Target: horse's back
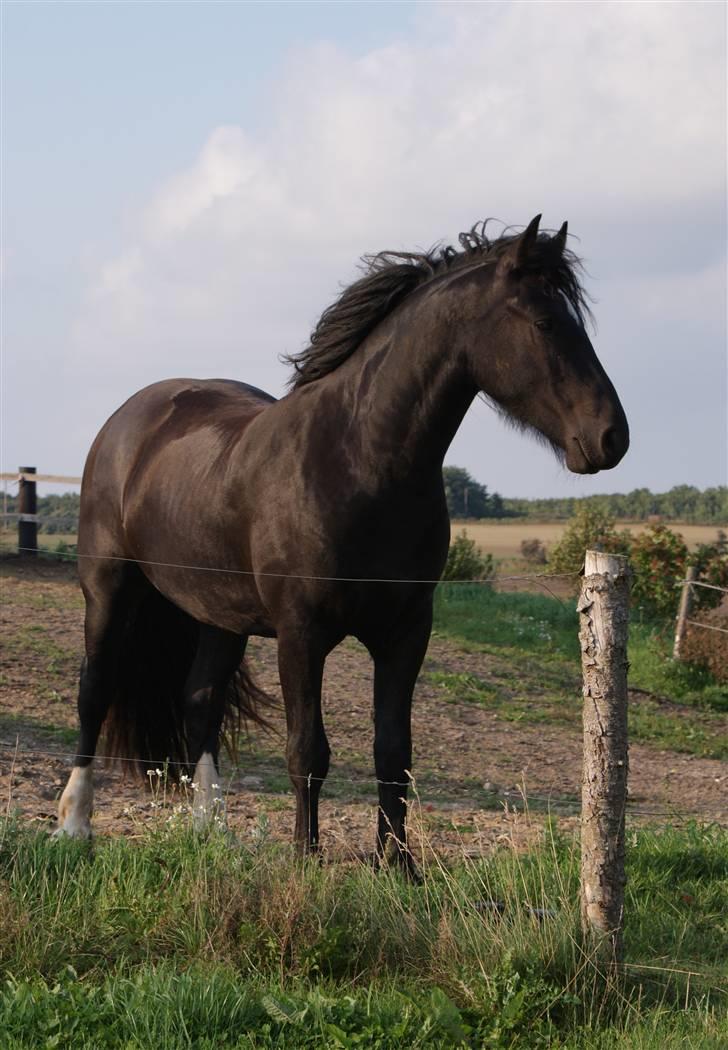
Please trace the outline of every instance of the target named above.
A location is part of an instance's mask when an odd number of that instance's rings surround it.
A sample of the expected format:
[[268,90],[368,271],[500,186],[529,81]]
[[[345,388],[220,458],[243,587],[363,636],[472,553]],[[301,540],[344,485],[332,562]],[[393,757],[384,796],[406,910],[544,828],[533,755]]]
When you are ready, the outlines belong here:
[[160,487],[177,488],[216,471],[222,475],[231,452],[251,421],[276,399],[254,387],[237,381],[220,379],[199,380],[179,378],[161,381],[142,389],[126,401],[102,427],[88,455],[83,477],[79,531],[79,551],[90,543],[97,548],[103,535],[110,547],[121,547],[125,520],[131,506],[138,505],[150,491]]

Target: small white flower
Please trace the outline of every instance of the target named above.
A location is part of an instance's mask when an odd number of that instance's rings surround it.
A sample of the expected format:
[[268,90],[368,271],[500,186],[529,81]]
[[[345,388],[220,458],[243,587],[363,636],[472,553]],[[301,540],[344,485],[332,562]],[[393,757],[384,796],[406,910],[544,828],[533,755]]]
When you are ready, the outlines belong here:
[[213,791],[214,790],[218,790],[220,789],[220,785],[216,783],[212,783],[211,787]]

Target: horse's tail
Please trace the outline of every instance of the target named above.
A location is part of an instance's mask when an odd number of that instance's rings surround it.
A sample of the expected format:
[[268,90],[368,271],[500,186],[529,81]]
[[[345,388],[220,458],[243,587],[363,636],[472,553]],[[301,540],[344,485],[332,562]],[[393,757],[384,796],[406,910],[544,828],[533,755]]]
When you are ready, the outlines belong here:
[[[182,773],[191,773],[191,762],[184,722],[184,687],[195,656],[199,638],[199,623],[150,587],[139,606],[125,625],[118,655],[115,680],[99,753],[121,762],[131,772],[145,778],[150,769],[166,769],[169,778],[176,781]],[[223,740],[228,751],[234,755],[240,735],[250,721],[269,729],[263,710],[274,706],[274,701],[256,685],[244,661],[226,688]]]

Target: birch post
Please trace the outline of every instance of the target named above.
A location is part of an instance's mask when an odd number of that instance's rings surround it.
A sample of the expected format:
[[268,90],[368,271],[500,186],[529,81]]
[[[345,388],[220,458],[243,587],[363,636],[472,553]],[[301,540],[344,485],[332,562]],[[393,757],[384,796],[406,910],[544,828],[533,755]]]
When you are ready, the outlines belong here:
[[681,656],[681,645],[687,624],[687,620],[690,614],[690,609],[693,589],[691,585],[696,578],[697,574],[697,570],[696,566],[690,566],[687,571],[687,578],[683,583],[676,626],[676,630],[674,642],[673,655],[673,660],[680,660]]
[[583,676],[583,721],[584,741],[581,832],[581,919],[585,942],[611,974],[619,970],[623,955],[622,933],[625,877],[625,812],[627,796],[628,752],[627,727],[627,646],[629,611],[630,568],[626,556],[587,550],[584,576],[578,605]]

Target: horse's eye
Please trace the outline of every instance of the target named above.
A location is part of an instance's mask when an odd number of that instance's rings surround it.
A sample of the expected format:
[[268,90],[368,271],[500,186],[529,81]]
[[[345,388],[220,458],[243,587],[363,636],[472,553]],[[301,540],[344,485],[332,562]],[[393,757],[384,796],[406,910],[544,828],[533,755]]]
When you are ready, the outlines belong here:
[[541,318],[535,321],[535,325],[539,330],[544,331],[551,331],[553,328],[553,323],[552,319],[547,317],[548,318]]

